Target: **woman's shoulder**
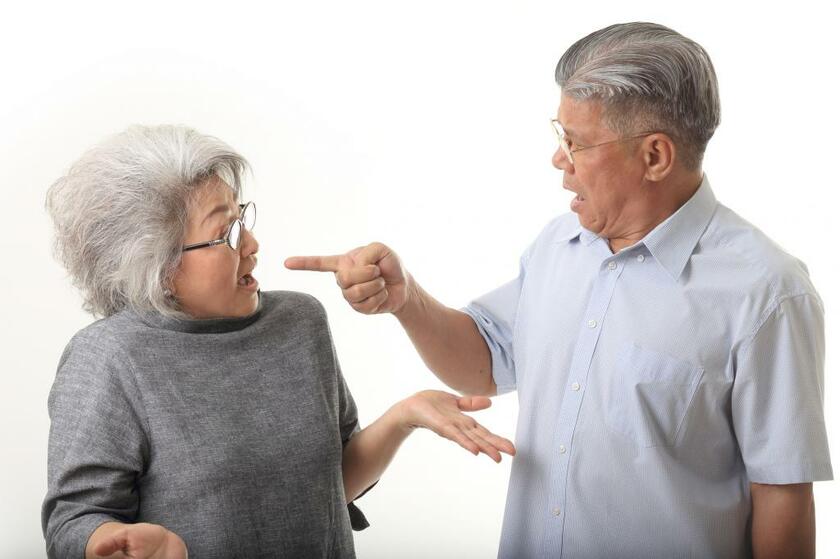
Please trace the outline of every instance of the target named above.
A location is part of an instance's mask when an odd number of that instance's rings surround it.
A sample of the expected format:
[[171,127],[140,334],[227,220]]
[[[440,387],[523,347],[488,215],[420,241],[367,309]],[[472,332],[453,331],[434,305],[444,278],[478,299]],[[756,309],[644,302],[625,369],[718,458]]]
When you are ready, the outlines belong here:
[[131,331],[133,321],[123,311],[107,317],[100,319],[84,327],[74,334],[66,346],[65,352],[84,348],[87,352],[100,354],[106,356],[123,351],[126,343],[126,334]]
[[264,311],[267,315],[274,316],[292,316],[296,318],[308,317],[318,319],[326,320],[326,311],[322,303],[315,297],[307,293],[294,291],[277,290],[275,291],[261,292],[262,301]]

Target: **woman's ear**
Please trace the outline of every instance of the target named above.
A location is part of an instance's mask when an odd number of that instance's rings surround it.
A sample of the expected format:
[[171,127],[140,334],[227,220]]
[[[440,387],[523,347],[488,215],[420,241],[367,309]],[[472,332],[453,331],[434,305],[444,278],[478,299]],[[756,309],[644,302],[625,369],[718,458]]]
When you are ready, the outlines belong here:
[[641,147],[646,167],[645,178],[650,181],[657,182],[664,180],[673,170],[676,164],[677,150],[676,145],[670,137],[663,133],[656,133],[644,137]]

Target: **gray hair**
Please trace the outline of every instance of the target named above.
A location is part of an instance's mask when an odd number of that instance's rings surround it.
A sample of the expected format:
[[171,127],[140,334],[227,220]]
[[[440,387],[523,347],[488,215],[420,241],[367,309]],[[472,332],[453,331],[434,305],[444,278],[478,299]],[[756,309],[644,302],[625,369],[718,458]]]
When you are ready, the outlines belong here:
[[686,167],[693,170],[700,167],[706,146],[720,122],[720,104],[716,74],[709,56],[699,44],[662,25],[638,22],[610,26],[592,33],[574,43],[562,56],[556,67],[555,78],[563,93],[575,99],[593,99],[604,103],[604,125],[621,134],[639,133],[645,131],[660,131],[669,135],[678,147],[678,157]]
[[221,140],[182,126],[134,126],[107,139],[84,154],[48,191],[46,206],[55,226],[55,255],[67,270],[73,283],[82,293],[85,310],[96,316],[109,316],[125,308],[141,311],[157,311],[167,316],[185,317],[167,288],[180,263],[188,213],[196,192],[212,178],[217,177],[231,187],[236,198],[240,198],[242,178],[249,167],[245,159]]

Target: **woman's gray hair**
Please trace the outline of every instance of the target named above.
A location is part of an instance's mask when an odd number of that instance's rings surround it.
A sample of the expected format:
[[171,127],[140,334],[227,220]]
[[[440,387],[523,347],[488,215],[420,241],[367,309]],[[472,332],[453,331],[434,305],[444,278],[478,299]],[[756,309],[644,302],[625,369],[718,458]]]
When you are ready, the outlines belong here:
[[686,167],[693,170],[700,167],[706,146],[720,122],[720,104],[716,74],[709,56],[699,44],[662,25],[637,22],[613,25],[594,32],[573,44],[562,56],[556,67],[555,78],[563,93],[575,99],[594,99],[603,103],[605,125],[623,135],[659,130],[669,135],[678,146],[678,157]]
[[185,317],[167,288],[180,263],[188,213],[196,192],[212,178],[217,176],[233,189],[236,199],[240,198],[243,175],[249,167],[247,161],[224,142],[183,126],[134,126],[107,139],[84,154],[48,191],[46,206],[55,226],[55,255],[67,270],[73,283],[82,293],[85,310],[97,316],[109,316],[125,308],[141,311],[157,311],[168,316]]

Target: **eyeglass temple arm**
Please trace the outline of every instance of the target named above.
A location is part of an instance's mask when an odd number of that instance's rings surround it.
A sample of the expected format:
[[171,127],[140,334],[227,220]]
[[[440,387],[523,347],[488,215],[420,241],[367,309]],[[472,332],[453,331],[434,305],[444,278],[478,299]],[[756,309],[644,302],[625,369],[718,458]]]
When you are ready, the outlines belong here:
[[182,251],[188,251],[200,248],[216,246],[217,245],[227,243],[226,239],[219,239],[212,241],[193,244],[182,247]]

